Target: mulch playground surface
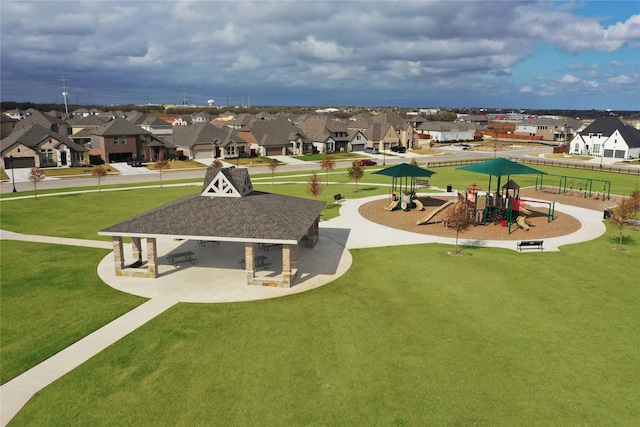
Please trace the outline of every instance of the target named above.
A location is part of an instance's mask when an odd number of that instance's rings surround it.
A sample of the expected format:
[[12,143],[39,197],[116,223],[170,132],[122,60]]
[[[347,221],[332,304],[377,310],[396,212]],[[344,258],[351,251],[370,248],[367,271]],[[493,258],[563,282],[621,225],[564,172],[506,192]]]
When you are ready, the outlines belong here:
[[[580,220],[561,212],[555,211],[555,220],[548,222],[548,205],[532,206],[528,202],[525,207],[533,213],[527,219],[529,230],[520,229],[515,223],[511,227],[512,234],[508,233],[508,227],[490,223],[486,225],[471,226],[460,233],[459,237],[463,239],[486,240],[526,240],[550,238],[570,234],[580,229],[581,225]],[[455,229],[444,227],[442,221],[444,214],[440,213],[430,220],[429,224],[417,226],[416,221],[425,217],[433,210],[450,200],[457,198],[436,194],[418,194],[418,198],[424,205],[424,211],[413,209],[407,212],[401,210],[389,211],[384,209],[390,200],[384,199],[366,203],[360,207],[359,212],[364,218],[389,227],[416,233],[455,238]],[[537,191],[533,189],[520,189],[520,198],[545,201],[555,201],[556,205],[561,204],[571,205],[604,212],[604,209],[616,205],[616,197],[603,201],[599,195],[585,198],[581,193],[576,192],[564,194],[557,194],[557,189],[545,189]]]

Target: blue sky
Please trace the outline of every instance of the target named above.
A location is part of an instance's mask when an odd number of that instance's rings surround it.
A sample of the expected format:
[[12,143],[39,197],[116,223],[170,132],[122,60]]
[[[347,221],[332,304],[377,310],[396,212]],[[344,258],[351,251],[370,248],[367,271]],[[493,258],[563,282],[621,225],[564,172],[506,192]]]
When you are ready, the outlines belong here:
[[219,105],[361,106],[549,108],[640,110],[640,2],[635,0],[609,1],[279,1],[158,1],[132,0],[127,2],[3,0],[0,4],[1,96],[2,101],[62,102],[62,78],[68,87],[71,103],[89,104],[154,103],[187,103],[203,105],[211,98]]

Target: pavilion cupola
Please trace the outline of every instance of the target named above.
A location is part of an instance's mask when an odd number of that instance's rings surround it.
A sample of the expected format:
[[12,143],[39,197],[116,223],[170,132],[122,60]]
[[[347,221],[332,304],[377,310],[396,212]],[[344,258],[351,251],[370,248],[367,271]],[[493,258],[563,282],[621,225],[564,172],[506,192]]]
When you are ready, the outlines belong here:
[[201,195],[211,197],[242,197],[253,191],[253,188],[248,171],[245,169],[231,168],[208,168],[206,174]]

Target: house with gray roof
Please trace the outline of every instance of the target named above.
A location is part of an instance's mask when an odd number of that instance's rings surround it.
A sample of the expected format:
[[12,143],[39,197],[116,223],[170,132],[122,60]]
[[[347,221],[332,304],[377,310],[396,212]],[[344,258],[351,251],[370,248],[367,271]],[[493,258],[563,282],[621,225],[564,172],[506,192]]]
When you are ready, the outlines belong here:
[[[268,193],[254,190],[247,169],[229,168],[208,168],[200,194],[184,197],[102,230],[98,234],[113,237],[115,271],[117,276],[157,278],[159,264],[157,239],[161,237],[206,242],[220,242],[221,249],[227,243],[243,242],[245,255],[242,268],[247,272],[247,282],[242,284],[287,287],[291,287],[298,273],[298,246],[303,243],[310,248],[314,247],[318,239],[320,214],[326,203],[321,201]],[[256,278],[256,247],[262,245],[282,246],[282,267],[271,266],[275,270],[268,277]],[[132,238],[132,263],[127,266],[123,243],[125,237]],[[147,257],[143,260],[142,239],[146,239]],[[239,268],[235,263],[227,268]]]
[[425,140],[429,140],[442,142],[455,141],[473,141],[477,127],[479,126],[474,123],[460,122],[425,121],[416,129],[417,133],[425,136]]
[[[296,126],[304,133],[312,146],[312,152],[328,153],[339,152],[349,152],[349,130],[345,124],[335,117],[323,115],[311,115],[298,122]],[[307,154],[308,150],[304,151],[304,147],[309,147],[309,144],[303,144],[303,152],[294,152],[294,154]]]
[[604,116],[595,120],[571,140],[569,147],[569,151],[571,154],[592,156],[617,159],[635,159],[640,158],[640,131],[627,123],[614,116]]
[[154,160],[154,154],[149,145],[153,139],[152,134],[133,123],[125,119],[117,117],[117,118],[98,128],[91,131],[90,154],[92,157],[92,164],[98,159],[105,163],[124,162],[130,159],[137,159],[143,162]]
[[305,144],[310,144],[311,142],[301,130],[286,118],[275,118],[270,120],[259,120],[255,121],[250,125],[248,130],[252,133],[258,145],[257,152],[260,156],[270,156],[287,155],[293,153],[305,152]]
[[173,134],[165,138],[166,141],[174,146],[176,151],[176,156],[185,156],[192,159],[206,159],[219,158],[224,159],[237,157],[250,152],[250,145],[245,139],[241,137],[237,130],[227,127],[222,123],[209,122],[207,123],[199,123],[183,126],[175,126]]
[[29,127],[14,130],[10,135],[0,141],[0,155],[3,160],[3,168],[7,169],[11,167],[15,168],[50,167],[62,167],[81,166],[84,162],[84,154],[87,149],[71,140],[65,135],[61,135],[36,123]]

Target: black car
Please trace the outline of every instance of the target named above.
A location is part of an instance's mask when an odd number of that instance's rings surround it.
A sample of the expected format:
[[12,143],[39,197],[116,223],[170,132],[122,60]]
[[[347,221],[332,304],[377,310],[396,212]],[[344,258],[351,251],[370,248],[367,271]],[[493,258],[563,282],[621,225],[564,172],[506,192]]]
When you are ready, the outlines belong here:
[[406,147],[399,145],[395,146],[393,146],[389,149],[393,152],[401,153],[405,153],[406,151]]
[[127,161],[127,164],[133,167],[142,167],[142,162],[138,159],[133,158],[129,158]]

